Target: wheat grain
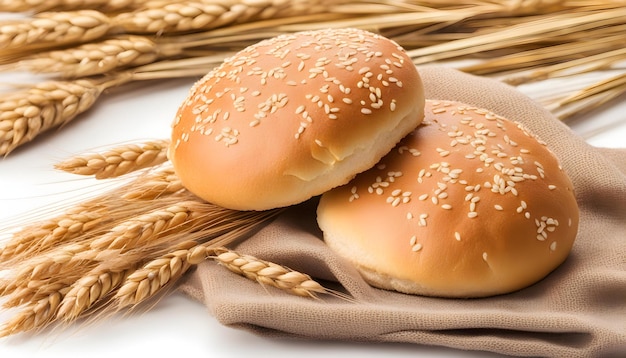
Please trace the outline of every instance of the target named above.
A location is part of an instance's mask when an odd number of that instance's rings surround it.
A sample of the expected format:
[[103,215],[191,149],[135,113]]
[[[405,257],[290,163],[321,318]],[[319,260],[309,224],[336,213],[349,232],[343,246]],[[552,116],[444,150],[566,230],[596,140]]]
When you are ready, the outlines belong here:
[[0,53],[18,50],[38,49],[91,41],[102,37],[111,30],[110,19],[105,15],[95,10],[78,10],[80,11],[57,12],[47,12],[36,14],[31,18],[7,21],[0,23]]
[[163,163],[167,160],[167,149],[169,144],[169,140],[155,140],[139,144],[132,144],[124,145],[112,148],[104,152],[79,155],[75,156],[55,165],[55,168],[74,174],[87,175],[93,175],[98,179],[114,178],[141,169],[154,166]]
[[38,84],[30,88],[7,94],[0,97],[0,155],[6,155],[19,146],[30,141],[43,132],[66,123],[73,119],[79,114],[87,110],[94,104],[101,93],[109,85],[93,80],[79,79],[72,81],[49,81]]

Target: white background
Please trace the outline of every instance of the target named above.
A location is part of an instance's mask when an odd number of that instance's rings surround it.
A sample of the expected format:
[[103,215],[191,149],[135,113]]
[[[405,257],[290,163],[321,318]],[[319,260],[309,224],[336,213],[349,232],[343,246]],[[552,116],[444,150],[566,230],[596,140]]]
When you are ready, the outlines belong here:
[[[291,341],[269,339],[223,326],[212,317],[205,307],[176,292],[163,300],[148,312],[128,317],[116,317],[94,324],[73,327],[67,330],[47,332],[33,336],[21,335],[0,340],[0,357],[92,357],[124,357],[158,355],[210,356],[219,352],[235,357],[261,354],[274,357],[318,357],[322,355],[338,356],[352,354],[362,357],[414,357],[418,356],[439,357],[485,357],[485,353],[465,352],[442,348],[411,345],[367,344],[343,342]],[[33,143],[19,149],[0,161],[0,229],[20,218],[46,210],[46,206],[80,197],[94,188],[94,180],[59,172],[53,169],[54,164],[75,154],[99,149],[123,142],[130,142],[169,137],[170,123],[178,106],[185,97],[194,78],[168,81],[139,83],[108,91],[94,108],[60,130],[55,130],[40,137]],[[582,118],[571,126],[578,132],[586,135],[596,128],[609,128],[587,139],[594,145],[623,147],[626,134],[626,104],[615,101],[612,106]],[[13,311],[0,311],[0,322],[8,319]],[[14,76],[2,75],[0,82],[24,79]]]

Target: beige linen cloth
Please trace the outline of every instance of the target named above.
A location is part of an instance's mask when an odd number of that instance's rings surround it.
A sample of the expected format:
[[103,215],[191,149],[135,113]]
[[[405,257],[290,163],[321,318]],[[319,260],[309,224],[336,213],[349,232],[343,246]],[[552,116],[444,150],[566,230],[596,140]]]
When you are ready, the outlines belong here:
[[517,356],[581,357],[626,356],[626,149],[603,149],[592,147],[540,106],[513,88],[492,80],[472,76],[450,69],[428,66],[419,68],[425,84],[426,98],[458,101],[489,109],[507,118],[520,121],[543,139],[556,154],[573,181],[581,212],[579,233],[571,254],[564,264],[539,283],[514,293],[489,298],[471,299],[443,299],[408,295],[372,288],[366,284],[352,266],[339,258],[323,243],[315,218],[315,200],[293,207],[236,248],[238,252],[256,256],[314,276],[325,285],[347,291],[356,300],[350,301],[324,295],[318,300],[292,296],[271,287],[266,287],[238,276],[212,262],[202,263],[180,288],[192,297],[204,303],[212,314],[224,325],[250,330],[264,336],[366,342],[398,342],[450,347],[465,350],[485,351]]

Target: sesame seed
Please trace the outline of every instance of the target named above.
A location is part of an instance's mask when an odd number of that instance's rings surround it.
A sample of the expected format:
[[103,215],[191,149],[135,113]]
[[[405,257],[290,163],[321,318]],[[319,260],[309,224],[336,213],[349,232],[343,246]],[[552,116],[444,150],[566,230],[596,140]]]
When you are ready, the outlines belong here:
[[467,216],[470,218],[474,218],[478,216],[478,213],[474,211],[469,211],[471,212],[468,212]]
[[370,109],[366,108],[361,108],[361,113],[367,115],[371,114],[373,112]]
[[454,234],[455,238],[457,241],[461,241],[461,237],[459,232],[455,232]]
[[421,227],[423,227],[427,226],[426,218],[429,216],[426,214],[421,214],[419,218],[419,223],[417,224]]
[[483,252],[482,257],[483,260],[486,261],[487,261],[488,255],[486,252]]
[[412,251],[415,252],[420,251],[422,248],[422,244],[418,243],[416,244],[412,247]]
[[550,249],[551,251],[555,251],[557,246],[557,242],[555,241],[553,241],[550,245]]
[[449,204],[445,204],[441,205],[442,208],[446,210],[451,210],[452,208],[453,207]]

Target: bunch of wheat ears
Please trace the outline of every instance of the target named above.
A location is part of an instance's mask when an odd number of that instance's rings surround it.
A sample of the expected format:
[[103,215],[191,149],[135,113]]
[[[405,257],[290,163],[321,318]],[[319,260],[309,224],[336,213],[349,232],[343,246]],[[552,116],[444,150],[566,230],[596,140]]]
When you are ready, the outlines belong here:
[[[0,71],[26,71],[43,77],[41,83],[10,88],[0,94],[0,155],[5,156],[47,130],[65,124],[93,106],[104,92],[132,82],[203,75],[225,58],[252,43],[281,33],[332,27],[358,27],[391,37],[406,49],[416,65],[436,63],[519,86],[557,79],[566,81],[561,90],[528,93],[564,121],[615,99],[626,91],[625,47],[626,11],[625,0],[386,0],[380,1],[310,0],[0,0],[0,11],[17,13],[24,16],[0,21]],[[128,178],[117,188],[69,207],[58,216],[28,224],[15,231],[0,252],[0,269],[7,272],[0,282],[0,292],[6,308],[20,308],[17,314],[0,329],[0,336],[41,329],[52,323],[66,323],[94,313],[132,308],[171,287],[193,266],[209,258],[250,279],[303,296],[332,293],[303,273],[233,251],[228,246],[243,239],[280,213],[280,209],[263,212],[242,212],[224,209],[200,200],[184,189],[166,159],[167,140],[116,146],[104,152],[78,155],[56,165],[60,170],[101,179]],[[600,83],[584,79],[593,71]]]

